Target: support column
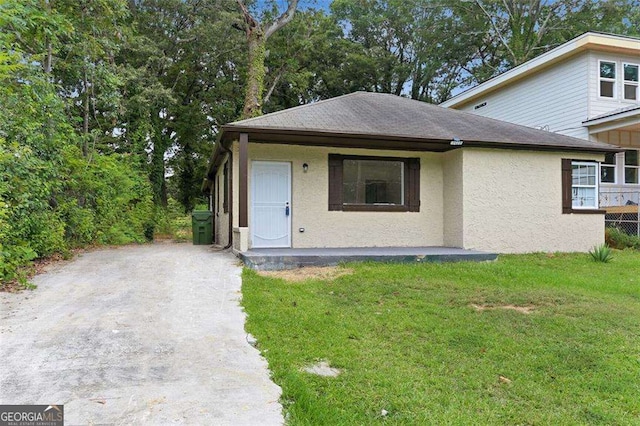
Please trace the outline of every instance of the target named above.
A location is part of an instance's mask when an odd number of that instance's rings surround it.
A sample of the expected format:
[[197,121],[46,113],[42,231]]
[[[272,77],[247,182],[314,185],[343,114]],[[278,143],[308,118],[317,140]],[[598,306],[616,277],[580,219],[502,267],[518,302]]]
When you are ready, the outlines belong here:
[[248,227],[248,133],[241,133],[239,136],[239,200],[239,228],[244,228]]

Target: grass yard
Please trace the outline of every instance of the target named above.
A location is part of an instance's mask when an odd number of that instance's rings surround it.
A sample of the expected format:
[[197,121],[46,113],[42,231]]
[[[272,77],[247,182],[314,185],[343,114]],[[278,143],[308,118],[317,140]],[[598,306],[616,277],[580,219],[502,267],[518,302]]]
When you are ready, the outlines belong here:
[[[265,277],[245,268],[243,276],[243,304],[248,314],[247,330],[258,339],[258,347],[268,360],[275,381],[283,388],[282,400],[290,424],[312,424],[323,425],[389,423],[398,424],[640,424],[640,252],[616,251],[614,260],[606,264],[593,262],[588,255],[536,255],[503,256],[491,263],[423,264],[410,265],[366,264],[347,265],[354,273],[331,280],[286,281],[279,278]],[[303,372],[303,368],[322,360],[343,372],[337,377],[322,377]],[[504,307],[529,307],[530,313]]]

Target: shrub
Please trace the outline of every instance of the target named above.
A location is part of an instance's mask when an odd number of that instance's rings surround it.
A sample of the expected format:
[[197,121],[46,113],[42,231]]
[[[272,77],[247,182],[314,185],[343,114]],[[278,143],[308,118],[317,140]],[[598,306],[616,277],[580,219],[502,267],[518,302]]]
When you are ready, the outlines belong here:
[[636,236],[630,235],[616,227],[607,227],[605,231],[605,241],[607,245],[613,248],[620,249],[630,248],[640,250],[640,238]]
[[605,243],[594,247],[589,253],[592,257],[594,261],[598,262],[607,263],[613,259],[611,248]]

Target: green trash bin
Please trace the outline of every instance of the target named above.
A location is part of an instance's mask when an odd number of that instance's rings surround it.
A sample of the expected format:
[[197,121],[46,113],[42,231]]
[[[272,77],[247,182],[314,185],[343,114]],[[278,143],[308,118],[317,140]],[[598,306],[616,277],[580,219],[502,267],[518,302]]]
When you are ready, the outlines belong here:
[[207,210],[208,211],[192,211],[192,222],[193,244],[196,245],[207,245],[212,244],[212,212]]

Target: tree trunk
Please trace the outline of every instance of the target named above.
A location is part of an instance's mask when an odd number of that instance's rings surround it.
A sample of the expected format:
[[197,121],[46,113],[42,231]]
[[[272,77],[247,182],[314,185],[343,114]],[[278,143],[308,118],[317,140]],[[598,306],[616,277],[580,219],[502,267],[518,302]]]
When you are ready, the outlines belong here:
[[266,40],[261,29],[257,27],[253,27],[247,34],[249,52],[248,59],[249,57],[245,101],[242,117],[243,119],[255,117],[261,115],[262,100],[264,89],[264,80],[266,72],[264,63],[266,58]]
[[[46,35],[46,49],[47,51],[44,63],[44,71],[48,76],[48,81],[51,83],[52,79],[50,75],[52,72],[52,61],[53,51],[51,37]],[[45,0],[45,8],[48,14],[51,15],[51,3],[49,0]]]
[[[52,72],[52,57],[53,55],[52,44],[48,36],[47,38],[46,47],[47,49],[47,53],[44,66],[44,70],[45,74],[50,75]],[[51,82],[51,77],[49,77],[49,81]]]
[[84,86],[83,112],[83,123],[82,146],[82,151],[84,158],[88,157],[88,145],[89,123],[89,116],[90,112],[89,97],[88,79],[87,74],[86,65],[85,65],[83,82]]
[[152,185],[153,197],[155,204],[163,207],[167,207],[168,201],[165,173],[165,162],[164,157],[166,141],[164,135],[159,135],[156,138],[151,156],[150,173],[149,177]]
[[243,110],[242,119],[250,118],[258,116],[262,114],[262,105],[264,89],[264,80],[266,72],[265,66],[266,52],[266,42],[269,37],[292,20],[297,7],[298,0],[287,0],[288,6],[286,10],[274,21],[270,24],[263,27],[250,13],[243,0],[236,0],[240,8],[246,25],[245,29],[247,37],[248,47],[248,67],[245,97],[245,102]]

